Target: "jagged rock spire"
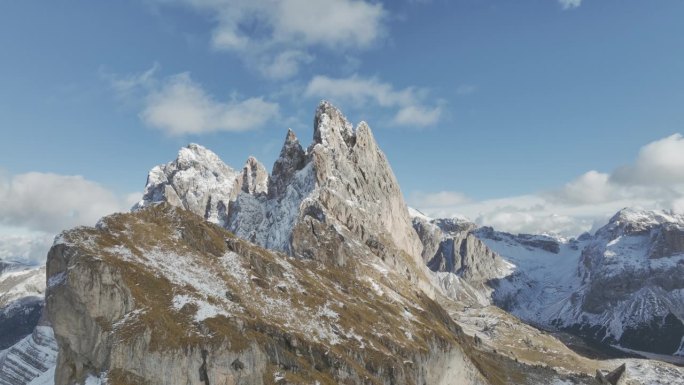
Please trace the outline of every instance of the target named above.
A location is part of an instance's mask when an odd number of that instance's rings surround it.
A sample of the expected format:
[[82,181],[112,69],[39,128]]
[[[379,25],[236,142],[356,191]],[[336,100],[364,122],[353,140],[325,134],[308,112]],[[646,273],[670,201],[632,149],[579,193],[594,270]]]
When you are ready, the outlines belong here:
[[265,194],[268,190],[268,173],[264,166],[255,157],[250,156],[243,167],[242,176],[240,179],[241,187],[241,191],[250,194]]
[[269,183],[268,191],[269,197],[274,197],[282,195],[286,188],[288,182],[296,172],[303,168],[306,162],[306,154],[292,129],[288,129],[283,146],[281,150],[279,158],[275,161]]
[[[192,203],[199,207],[207,207],[205,218],[213,219],[212,213],[218,213],[218,222],[239,236],[265,247],[285,252],[291,255],[344,265],[354,258],[380,258],[389,266],[425,288],[430,285],[421,255],[422,245],[412,226],[398,183],[385,156],[379,148],[368,125],[362,121],[355,130],[339,109],[324,100],[317,107],[314,121],[313,143],[304,151],[292,129],[288,130],[280,155],[274,164],[272,175],[267,179],[264,167],[251,157],[241,174],[237,174],[237,186],[224,188],[230,192],[229,196],[215,194],[214,190],[205,188],[197,193],[178,196],[186,209]],[[167,178],[175,178],[172,167],[162,174]],[[205,186],[206,182],[197,179],[189,186]],[[209,182],[218,177],[206,174]],[[177,183],[173,182],[174,191],[178,190]],[[205,167],[198,165],[197,169],[201,172]],[[201,197],[208,200],[195,203]]]
[[314,122],[313,144],[321,144],[325,146],[337,146],[341,145],[352,146],[355,140],[354,132],[352,124],[346,118],[339,109],[327,101],[323,100],[320,103],[316,111]]

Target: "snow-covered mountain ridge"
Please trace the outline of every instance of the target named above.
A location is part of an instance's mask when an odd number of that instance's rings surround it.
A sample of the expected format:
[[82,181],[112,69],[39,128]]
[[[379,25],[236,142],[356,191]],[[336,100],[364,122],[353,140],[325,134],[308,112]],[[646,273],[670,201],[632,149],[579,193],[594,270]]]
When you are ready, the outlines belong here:
[[[530,323],[544,327],[565,329],[603,342],[635,350],[663,354],[682,354],[681,342],[684,334],[684,216],[667,212],[623,209],[593,235],[585,234],[576,239],[557,238],[545,235],[513,235],[485,227],[479,228],[461,221],[460,232],[441,231],[441,245],[472,235],[482,241],[495,256],[482,261],[492,261],[490,269],[479,269],[486,273],[477,282],[487,281],[487,296],[493,303]],[[437,225],[445,220],[432,220],[414,212],[414,225],[419,233],[429,224]],[[450,271],[462,277],[462,266],[456,269],[427,263],[435,271]],[[499,258],[513,267],[506,274],[498,271]],[[422,237],[428,251],[432,243]],[[462,252],[451,259],[463,258]],[[466,283],[472,283],[472,279],[465,278]],[[441,255],[437,251],[432,259]]]
[[46,288],[46,266],[29,266],[18,263],[0,261],[0,385],[25,385],[42,374],[55,364],[57,352],[57,347],[50,327],[41,322],[44,306],[44,295]]
[[34,267],[12,262],[6,262],[0,261],[0,330],[4,331],[0,335],[0,351],[9,347],[31,332],[38,322],[41,315],[44,304],[45,280],[45,267]]

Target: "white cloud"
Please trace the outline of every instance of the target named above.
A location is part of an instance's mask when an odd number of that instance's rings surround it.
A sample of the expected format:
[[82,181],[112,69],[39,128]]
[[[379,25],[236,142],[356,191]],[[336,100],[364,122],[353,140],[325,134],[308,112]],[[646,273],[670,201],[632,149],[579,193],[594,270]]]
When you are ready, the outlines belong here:
[[552,192],[550,196],[569,203],[589,204],[594,203],[601,203],[615,198],[617,191],[609,182],[610,175],[593,170],[582,175],[576,179],[566,184],[562,189]]
[[124,198],[118,196],[97,183],[87,180],[80,176],[70,176],[48,173],[30,172],[3,179],[0,185],[0,224],[26,228],[37,231],[56,233],[64,229],[85,224],[94,225],[98,219],[104,215],[117,211],[128,210],[128,201]]
[[465,216],[480,225],[492,226],[501,230],[517,233],[553,233],[569,236],[574,236],[603,224],[616,212],[625,207],[672,210],[684,213],[684,138],[678,134],[647,144],[641,149],[634,164],[620,168],[611,174],[591,170],[558,189],[527,195],[480,201],[439,200],[434,197],[458,197],[463,195],[457,192],[442,192],[435,194],[419,193],[409,195],[409,203],[429,216],[438,217]]
[[422,127],[432,125],[438,122],[441,116],[441,106],[433,107],[415,106],[408,106],[400,109],[395,116],[394,121],[397,125],[412,126],[417,126]]
[[[140,118],[147,125],[160,130],[172,136],[207,133],[221,131],[241,132],[257,129],[279,115],[279,104],[265,100],[263,97],[240,98],[233,96],[225,101],[218,100],[204,89],[202,85],[192,80],[189,73],[181,73],[160,79],[155,76],[158,71],[159,65],[155,63],[151,68],[141,74],[119,75],[103,73],[103,77],[109,81],[114,91],[123,99],[141,104]],[[283,58],[284,68],[274,69],[271,71],[287,71],[287,61],[296,59]]]
[[45,261],[47,253],[53,242],[54,235],[40,232],[29,235],[18,235],[0,236],[0,260],[20,262],[33,265],[41,263]]
[[[101,217],[115,212],[128,211],[133,202],[132,196],[119,196],[97,183],[87,180],[80,176],[71,176],[48,173],[32,172],[13,176],[0,176],[0,259],[12,259],[27,262],[38,262],[43,261],[55,235],[61,231],[80,225],[94,225]],[[140,198],[141,194],[135,194],[136,200]]]
[[342,53],[346,50],[366,49],[374,44],[385,35],[385,22],[387,18],[387,12],[381,3],[363,0],[282,0],[278,1],[266,0],[183,0],[179,2],[164,0],[156,0],[162,4],[182,4],[210,16],[216,24],[212,34],[211,42],[214,49],[234,52],[243,57],[248,66],[259,69],[266,76],[274,78],[285,78],[297,73],[301,64],[307,64],[307,60],[287,60],[289,69],[271,77],[269,71],[261,70],[281,60],[284,53],[291,52],[302,52],[310,56],[309,50],[315,47],[322,47],[333,53]]
[[145,104],[141,117],[146,124],[162,130],[171,135],[198,134],[219,131],[246,131],[255,129],[262,126],[271,119],[278,115],[279,108],[277,104],[266,101],[262,98],[250,98],[242,100],[233,99],[226,102],[218,101],[204,90],[199,84],[193,81],[187,73],[172,76],[165,80],[159,89],[152,90],[146,97]]
[[399,125],[416,126],[427,126],[436,123],[441,116],[441,106],[426,106],[424,102],[426,91],[410,87],[399,90],[395,89],[391,84],[380,81],[375,78],[366,78],[355,75],[345,78],[334,78],[319,75],[312,78],[306,88],[305,95],[311,97],[317,97],[340,101],[347,101],[357,106],[362,106],[373,103],[385,108],[393,108],[398,109],[394,117],[394,123]]
[[536,233],[559,234],[565,236],[576,236],[586,231],[590,231],[606,223],[611,216],[624,207],[637,207],[647,209],[660,209],[671,207],[664,202],[650,199],[624,199],[592,204],[567,204],[551,200],[544,194],[527,195],[471,202],[440,207],[430,206],[422,201],[409,199],[409,204],[417,208],[422,212],[431,217],[465,217],[482,226],[491,226],[499,230],[515,233]]
[[279,54],[270,62],[263,60],[259,63],[259,70],[266,77],[274,79],[284,79],[289,78],[297,74],[300,65],[304,63],[309,63],[313,60],[313,56],[305,52],[297,50],[288,50]]
[[673,210],[674,211],[681,214],[684,214],[684,197],[681,198],[677,199],[676,199],[673,201],[671,205]]
[[558,1],[563,9],[566,10],[577,8],[581,5],[582,1],[583,0],[558,0]]
[[374,3],[357,0],[280,0],[274,12],[269,12],[274,26],[274,38],[281,41],[296,41],[301,39],[308,44],[313,45],[320,44],[334,49],[341,47],[355,47],[362,48],[367,47],[383,35],[383,23],[386,13],[381,3]]
[[642,148],[634,164],[619,168],[612,176],[612,180],[617,183],[628,185],[670,185],[680,183],[684,183],[684,137],[680,134],[675,134],[651,143]]

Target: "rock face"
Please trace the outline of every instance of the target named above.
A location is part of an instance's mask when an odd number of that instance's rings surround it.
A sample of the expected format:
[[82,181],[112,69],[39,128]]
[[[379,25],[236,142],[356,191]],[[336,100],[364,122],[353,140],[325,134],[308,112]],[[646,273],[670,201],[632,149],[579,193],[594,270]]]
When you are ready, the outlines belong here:
[[109,383],[188,384],[302,384],[448,384],[458,377],[463,384],[487,384],[481,372],[485,358],[470,359],[470,342],[444,310],[432,300],[436,289],[420,257],[422,249],[393,172],[365,122],[354,129],[338,109],[323,101],[315,113],[313,143],[305,150],[290,129],[271,175],[252,157],[238,174],[209,151],[195,144],[181,150],[175,161],[151,170],[143,200],[129,214],[106,217],[94,228],[80,228],[64,233],[48,256],[48,312],[61,350],[54,379],[57,385],[78,383],[92,376],[106,377]]
[[54,384],[61,385],[79,383],[92,376],[106,377],[109,384],[286,384],[316,383],[325,384],[451,384],[456,377],[462,384],[486,384],[483,376],[468,356],[466,337],[441,308],[406,279],[367,258],[349,259],[343,267],[271,252],[240,239],[190,212],[162,203],[130,214],[119,214],[103,219],[97,228],[80,228],[65,232],[49,253],[48,272],[51,282],[46,299],[60,349]]
[[262,194],[266,194],[268,190],[268,173],[264,166],[254,157],[249,157],[243,169],[241,176],[238,180],[240,186],[240,190],[248,194],[255,195]]
[[155,168],[150,172],[144,198],[135,209],[165,201],[172,205],[185,208],[214,223],[220,224],[242,238],[266,248],[284,252],[290,255],[344,265],[353,256],[371,253],[432,294],[434,290],[426,269],[419,257],[423,246],[415,233],[400,189],[386,158],[378,146],[368,125],[362,121],[355,130],[341,112],[329,103],[323,101],[317,109],[314,121],[313,143],[304,151],[293,131],[288,130],[283,147],[270,176],[256,159],[250,157],[241,174],[237,174],[214,154],[198,145],[182,149],[176,161]]
[[449,274],[438,274],[439,285],[448,296],[459,301],[470,304],[486,305],[490,303],[493,282],[510,274],[512,266],[500,256],[485,245],[475,234],[476,225],[466,221],[453,219],[431,219],[412,209],[411,213],[413,226],[424,246],[422,254],[423,259],[429,268],[435,272]]

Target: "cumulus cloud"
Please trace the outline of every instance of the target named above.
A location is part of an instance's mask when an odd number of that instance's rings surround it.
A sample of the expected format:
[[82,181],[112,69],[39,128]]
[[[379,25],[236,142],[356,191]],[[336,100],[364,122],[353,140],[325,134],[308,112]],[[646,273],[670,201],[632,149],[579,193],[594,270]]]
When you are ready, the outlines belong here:
[[[480,225],[492,226],[502,230],[517,233],[551,233],[569,236],[575,236],[585,231],[591,231],[604,224],[616,212],[625,207],[671,210],[684,213],[684,138],[678,134],[647,144],[641,149],[633,164],[622,167],[610,174],[592,170],[556,189],[527,195],[480,201],[449,201],[448,197],[464,196],[458,192],[422,193],[409,195],[408,203],[430,216],[439,217],[465,216]],[[442,201],[437,197],[446,197]]]
[[588,204],[595,203],[601,203],[616,198],[617,189],[609,183],[610,175],[593,170],[584,174],[572,181],[568,183],[561,189],[552,192],[548,195],[553,198],[570,203]]
[[558,0],[561,6],[564,10],[567,10],[577,8],[581,5],[582,1],[583,0]]
[[634,164],[622,167],[615,171],[611,178],[616,183],[627,185],[670,185],[680,183],[684,183],[684,138],[681,134],[677,133],[644,146],[640,151]]
[[71,176],[48,173],[30,172],[3,179],[0,185],[0,224],[27,228],[48,233],[56,233],[64,229],[85,224],[94,225],[100,217],[109,213],[126,210],[130,207],[126,198],[118,196],[96,182],[90,181],[80,176]]
[[[298,72],[300,65],[309,62],[298,57],[282,58],[283,54],[289,52],[304,52],[306,56],[312,47],[320,47],[334,53],[341,51],[365,49],[371,46],[385,35],[385,22],[387,18],[387,12],[381,3],[362,0],[283,0],[274,2],[270,0],[184,0],[177,2],[166,0],[156,0],[161,4],[181,4],[210,16],[216,24],[210,41],[214,49],[234,52],[242,56],[249,65],[260,70],[265,76],[279,78],[291,77]],[[268,69],[283,59],[287,59],[288,71],[274,73]]]
[[299,70],[300,65],[312,62],[313,60],[313,56],[305,52],[298,50],[286,50],[288,51],[281,52],[270,61],[262,60],[259,64],[259,69],[262,74],[269,78],[276,79],[285,79],[296,75]]
[[31,265],[36,265],[44,262],[46,258],[47,253],[53,242],[54,236],[46,233],[37,233],[30,235],[10,235],[6,236],[0,235],[0,260],[19,262]]
[[[186,72],[162,78],[156,76],[159,66],[156,64],[142,74],[118,75],[103,73],[103,77],[110,82],[112,89],[122,98],[137,101],[141,106],[140,118],[146,125],[160,130],[171,136],[208,133],[220,131],[238,132],[258,129],[279,115],[279,105],[262,97],[240,98],[232,95],[228,100],[219,100],[209,93]],[[283,58],[285,66],[273,71],[287,71],[287,58]]]
[[646,209],[662,209],[669,206],[662,201],[647,199],[622,199],[599,203],[577,204],[567,204],[552,200],[542,193],[479,201],[475,201],[449,206],[431,206],[426,202],[409,198],[408,203],[417,208],[422,212],[431,217],[465,217],[481,226],[491,226],[499,230],[515,233],[554,234],[571,237],[587,231],[592,231],[606,223],[611,216],[624,207],[634,207]]
[[152,90],[146,97],[144,110],[141,114],[141,118],[146,124],[162,130],[171,135],[198,134],[219,131],[246,131],[258,128],[279,114],[278,104],[266,101],[262,98],[250,98],[242,100],[233,99],[225,102],[218,101],[204,90],[199,84],[193,81],[187,73],[172,76],[165,80],[159,89]]
[[439,121],[441,114],[441,106],[434,107],[416,106],[410,106],[402,107],[397,113],[393,121],[398,125],[423,127],[426,126],[433,125]]
[[[133,202],[133,196],[119,196],[97,183],[78,176],[72,176],[47,173],[31,172],[12,176],[0,176],[0,225],[3,229],[0,233],[0,259],[10,259],[31,262],[43,261],[55,234],[63,230],[80,225],[94,225],[101,217],[115,212],[128,211]],[[140,194],[135,194],[135,198],[139,200]]]
[[306,88],[305,95],[311,97],[327,98],[338,101],[346,101],[358,106],[363,106],[371,103],[386,108],[392,108],[397,110],[393,119],[394,123],[398,125],[415,126],[428,126],[436,123],[441,118],[441,105],[427,106],[424,102],[426,91],[410,87],[402,89],[395,89],[393,85],[381,81],[376,78],[367,78],[356,75],[344,78],[335,78],[319,75],[311,79]]

